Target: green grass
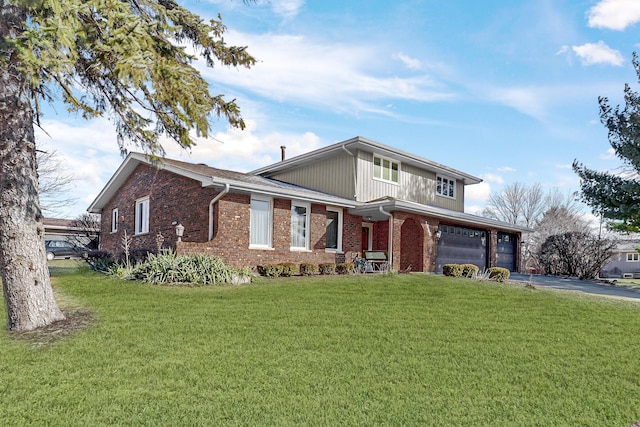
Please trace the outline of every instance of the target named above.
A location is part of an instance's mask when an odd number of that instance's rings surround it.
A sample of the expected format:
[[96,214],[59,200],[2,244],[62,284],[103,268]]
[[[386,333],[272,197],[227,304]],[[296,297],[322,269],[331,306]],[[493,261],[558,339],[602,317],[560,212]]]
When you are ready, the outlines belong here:
[[584,297],[543,290],[427,275],[291,278],[235,287],[193,288],[159,287],[115,280],[101,275],[64,268],[55,271],[54,284],[66,307],[85,307],[96,319],[90,328],[43,347],[6,331],[0,335],[0,420],[3,425],[129,425],[133,426],[220,425],[282,425],[577,426],[627,426],[640,419],[640,333],[640,304]]

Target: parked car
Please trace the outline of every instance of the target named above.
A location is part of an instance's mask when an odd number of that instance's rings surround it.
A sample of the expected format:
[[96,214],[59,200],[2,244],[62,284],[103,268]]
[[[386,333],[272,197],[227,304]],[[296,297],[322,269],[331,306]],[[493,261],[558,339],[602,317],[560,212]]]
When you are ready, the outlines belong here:
[[72,258],[87,258],[89,252],[87,248],[75,245],[67,241],[59,240],[46,240],[45,243],[46,254],[47,260],[52,260],[56,258],[63,258],[67,259]]

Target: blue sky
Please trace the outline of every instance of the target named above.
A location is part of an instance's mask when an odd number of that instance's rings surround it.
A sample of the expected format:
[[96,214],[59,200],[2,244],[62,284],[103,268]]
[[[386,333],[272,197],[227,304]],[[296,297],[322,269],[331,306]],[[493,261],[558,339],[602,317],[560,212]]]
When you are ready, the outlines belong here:
[[[258,62],[251,70],[196,65],[211,84],[211,92],[237,99],[248,127],[243,131],[231,129],[222,120],[213,120],[212,140],[199,142],[189,155],[168,140],[164,145],[170,157],[246,172],[279,160],[281,144],[286,146],[289,157],[360,135],[483,178],[484,183],[467,187],[465,211],[475,214],[484,206],[490,192],[497,192],[505,185],[518,181],[571,192],[578,190],[578,179],[569,166],[576,159],[597,170],[615,170],[621,163],[612,156],[605,127],[599,121],[597,97],[607,95],[613,104],[621,103],[625,82],[639,88],[631,62],[632,51],[640,50],[640,2],[636,0],[443,1],[347,1],[261,0],[248,6],[240,0],[202,0],[180,2],[207,19],[220,14],[228,28],[227,43],[246,46]],[[43,148],[56,150],[76,177],[73,190],[78,202],[64,213],[71,218],[83,212],[122,162],[114,130],[107,118],[87,122],[65,114],[65,107],[56,105],[46,111],[42,123],[47,135],[38,131],[38,142]]]

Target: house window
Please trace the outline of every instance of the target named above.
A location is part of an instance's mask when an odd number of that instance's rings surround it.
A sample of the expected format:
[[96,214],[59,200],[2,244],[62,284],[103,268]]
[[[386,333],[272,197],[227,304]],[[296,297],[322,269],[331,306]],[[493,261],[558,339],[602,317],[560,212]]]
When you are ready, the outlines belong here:
[[251,197],[250,214],[250,247],[259,248],[271,248],[272,244],[272,206],[271,199]]
[[292,202],[291,211],[291,249],[300,250],[305,250],[309,249],[309,239],[310,217],[310,208],[309,204],[300,203],[296,202]]
[[627,253],[627,262],[639,262],[640,260],[640,253],[634,252],[636,253]]
[[143,234],[149,232],[149,197],[145,197],[140,199],[136,200],[135,211],[135,234]]
[[436,194],[446,197],[453,198],[455,199],[455,195],[456,181],[453,179],[437,175],[436,180]]
[[374,160],[373,162],[374,168],[374,172],[373,174],[374,178],[389,182],[398,183],[399,171],[399,163],[380,157],[374,156]]
[[111,232],[114,233],[118,231],[118,219],[119,217],[118,208],[114,208],[112,211],[111,224]]
[[341,209],[327,208],[326,223],[326,250],[342,251],[342,221],[343,221]]

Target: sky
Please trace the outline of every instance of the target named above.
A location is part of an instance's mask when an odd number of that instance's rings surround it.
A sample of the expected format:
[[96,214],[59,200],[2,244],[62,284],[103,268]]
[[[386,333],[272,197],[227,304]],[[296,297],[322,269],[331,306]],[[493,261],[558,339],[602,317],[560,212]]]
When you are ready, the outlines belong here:
[[[606,128],[600,123],[598,97],[607,96],[613,106],[622,103],[625,82],[640,90],[631,60],[633,51],[640,50],[640,2],[636,0],[429,1],[309,0],[260,0],[247,4],[241,0],[178,0],[180,4],[208,19],[221,15],[228,30],[224,38],[229,45],[245,46],[258,61],[252,69],[224,67],[207,68],[201,60],[194,64],[209,82],[211,93],[237,100],[247,127],[242,131],[230,128],[224,120],[213,118],[210,140],[197,139],[197,146],[187,153],[170,140],[163,142],[168,157],[247,172],[280,160],[280,146],[286,146],[287,158],[357,136],[361,136],[446,165],[483,179],[483,183],[465,187],[465,212],[479,213],[490,195],[517,181],[569,193],[579,190],[579,179],[570,166],[576,159],[594,170],[617,170],[621,165],[608,144]],[[55,150],[75,179],[69,190],[77,202],[55,216],[72,218],[84,212],[123,161],[109,117],[86,121],[68,113],[62,104],[46,106],[36,138],[41,149]]]

